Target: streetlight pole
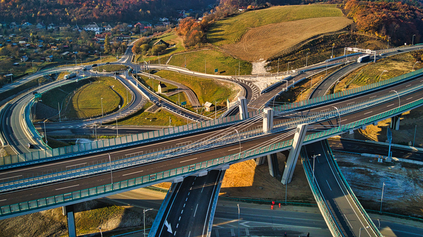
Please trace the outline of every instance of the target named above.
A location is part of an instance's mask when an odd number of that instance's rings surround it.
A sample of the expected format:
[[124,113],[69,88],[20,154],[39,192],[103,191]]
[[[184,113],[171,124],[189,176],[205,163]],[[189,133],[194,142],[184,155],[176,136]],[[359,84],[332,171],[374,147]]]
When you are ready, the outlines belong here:
[[391,90],[392,93],[392,91],[395,92],[397,94],[399,102],[398,109],[399,111],[400,107],[400,97],[397,91],[395,90]]
[[334,42],[332,46],[332,51],[331,58],[333,58],[333,52],[335,44]]
[[359,237],[361,237],[361,231],[362,229],[366,229],[370,227],[368,226],[366,227],[360,227],[359,232]]
[[412,45],[414,45],[414,40],[415,34],[413,34],[412,39]]
[[417,124],[415,126],[414,136],[413,141],[413,148],[415,145],[415,140],[416,136]]
[[116,139],[118,136],[118,126],[117,117],[115,117],[116,121],[116,133],[117,131],[116,135]]
[[312,156],[313,160],[313,181],[314,183],[315,175],[315,161],[316,157],[321,156],[321,154],[316,154],[318,155],[314,155]]
[[277,70],[277,74],[279,74],[279,62],[280,58],[278,58],[278,63]]
[[102,118],[104,116],[103,113],[103,106],[102,102],[103,98],[101,98],[101,106],[102,114]]
[[237,129],[234,129],[236,132],[238,136],[239,144],[239,158],[241,155],[241,147],[242,149],[241,144],[241,139],[239,133]]
[[292,62],[288,62],[287,73],[288,75],[289,69],[289,64]]
[[47,119],[43,121],[44,125],[44,131],[45,141],[48,146],[48,140],[46,132],[46,128],[45,123],[47,120]]
[[110,153],[108,153],[109,161],[109,165],[111,173],[111,184],[113,187],[113,176],[111,162],[111,158]]
[[238,210],[238,237],[240,236],[240,229],[239,227],[240,223],[239,225],[240,221],[240,209],[239,204],[237,204]]
[[309,52],[307,52],[306,57],[306,68],[308,65],[308,58]]
[[414,71],[414,68],[417,63],[420,63],[420,61],[416,61],[413,66],[412,71]]
[[385,183],[383,182],[382,190],[381,195],[381,200],[380,209],[380,213],[382,213],[382,207],[383,199],[384,191]]
[[[381,77],[382,76],[384,72],[389,72],[387,70],[383,70],[379,77],[378,83],[379,81],[380,83]],[[414,69],[414,66],[413,67]]]
[[337,107],[333,106],[331,106],[335,108],[339,116],[339,120],[338,131],[340,130],[341,124],[341,116],[339,111]]
[[143,230],[144,228],[143,233],[143,237],[145,237],[146,233],[145,232],[145,213],[148,211],[153,210],[153,208],[148,208],[150,209],[143,209],[143,228],[144,226]]
[[99,232],[100,230],[101,237],[103,237],[102,230],[101,232],[101,227],[99,227]]

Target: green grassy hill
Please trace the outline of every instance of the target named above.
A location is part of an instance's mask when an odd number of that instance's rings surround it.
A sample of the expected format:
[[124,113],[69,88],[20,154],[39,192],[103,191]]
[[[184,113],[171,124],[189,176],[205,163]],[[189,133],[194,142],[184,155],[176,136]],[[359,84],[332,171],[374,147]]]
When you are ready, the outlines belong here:
[[339,17],[343,16],[342,11],[335,6],[337,5],[321,4],[314,4],[312,5],[304,5],[284,6],[272,7],[267,9],[252,11],[219,21],[213,24],[208,32],[207,37],[208,41],[218,46],[235,43],[241,39],[241,38],[249,29],[262,26],[269,24],[299,20],[311,18],[326,17]]

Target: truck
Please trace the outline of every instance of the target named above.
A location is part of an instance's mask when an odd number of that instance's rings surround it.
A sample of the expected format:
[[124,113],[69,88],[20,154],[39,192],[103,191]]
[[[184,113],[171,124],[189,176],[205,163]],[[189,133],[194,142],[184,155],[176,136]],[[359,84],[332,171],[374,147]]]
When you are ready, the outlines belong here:
[[366,62],[370,60],[370,55],[363,55],[365,56],[361,56],[357,59],[357,63],[362,63]]
[[76,77],[76,73],[71,73],[66,75],[65,74],[64,79],[70,79]]

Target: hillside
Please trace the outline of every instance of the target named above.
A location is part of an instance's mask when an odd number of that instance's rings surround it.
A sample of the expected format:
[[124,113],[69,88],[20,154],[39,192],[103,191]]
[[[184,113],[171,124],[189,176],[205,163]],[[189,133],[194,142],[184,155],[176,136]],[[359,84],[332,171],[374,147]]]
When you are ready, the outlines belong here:
[[234,17],[225,19],[212,24],[207,35],[207,40],[215,45],[224,49],[230,54],[247,61],[256,61],[262,59],[268,59],[276,56],[280,52],[315,36],[341,30],[351,24],[352,20],[344,17],[342,11],[334,5],[315,4],[311,5],[281,6],[260,10],[247,12]]
[[9,23],[13,21],[20,23],[27,21],[31,23],[41,22],[58,24],[63,23],[84,24],[95,21],[100,22],[132,22],[136,21],[157,19],[160,17],[179,17],[179,10],[188,9],[203,12],[208,6],[216,3],[216,0],[162,0],[158,1],[150,0],[90,0],[51,0],[47,1],[43,0],[10,0],[6,1],[2,0],[0,6],[1,20]]

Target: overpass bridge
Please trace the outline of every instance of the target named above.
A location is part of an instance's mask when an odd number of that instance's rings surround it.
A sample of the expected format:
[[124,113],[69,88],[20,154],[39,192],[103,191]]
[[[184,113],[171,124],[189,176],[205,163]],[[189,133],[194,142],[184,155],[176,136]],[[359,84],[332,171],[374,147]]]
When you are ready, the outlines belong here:
[[[213,169],[223,165],[234,163],[242,160],[256,158],[279,151],[290,149],[292,141],[286,131],[289,131],[299,123],[307,122],[319,124],[320,128],[314,129],[306,137],[305,142],[311,143],[314,140],[324,139],[329,136],[352,130],[372,123],[376,120],[386,117],[390,117],[403,111],[406,111],[420,105],[418,100],[413,100],[413,96],[409,96],[415,94],[418,99],[418,90],[397,93],[399,103],[402,96],[407,101],[413,102],[405,105],[398,103],[398,109],[388,110],[389,113],[379,113],[394,105],[389,104],[378,111],[369,110],[384,101],[396,101],[395,96],[390,96],[390,98],[372,99],[366,105],[359,108],[359,105],[347,106],[341,113],[333,111],[323,111],[328,108],[318,110],[308,109],[319,104],[313,104],[316,100],[297,106],[290,107],[291,111],[300,110],[304,109],[299,113],[284,114],[285,118],[276,120],[274,133],[285,131],[284,136],[277,136],[276,134],[268,135],[264,135],[261,127],[255,130],[243,131],[238,127],[241,132],[240,134],[237,129],[237,136],[233,133],[225,139],[214,139],[214,148],[229,148],[221,144],[223,142],[229,143],[239,141],[239,146],[234,145],[229,149],[225,152],[218,152],[218,155],[224,155],[215,159],[216,155],[209,155],[199,163],[194,163],[201,160],[196,157],[191,157],[192,161],[186,156],[176,164],[174,170],[168,170],[154,173],[150,170],[144,173],[144,169],[138,169],[134,171],[131,167],[136,164],[133,163],[128,166],[124,167],[126,173],[122,173],[118,170],[123,168],[122,163],[123,158],[119,159],[119,162],[112,162],[110,155],[107,163],[107,157],[104,161],[98,160],[95,168],[99,168],[101,163],[104,167],[110,166],[108,171],[103,170],[94,175],[104,177],[99,179],[101,182],[97,183],[91,183],[88,178],[86,179],[90,184],[83,185],[76,183],[65,186],[56,186],[54,196],[46,197],[46,193],[40,192],[36,195],[31,195],[33,199],[29,200],[28,197],[11,201],[11,198],[1,198],[2,201],[5,205],[1,207],[1,218],[6,218],[15,215],[19,215],[26,213],[52,208],[54,205],[59,206],[68,205],[72,203],[77,203],[81,201],[109,195],[114,192],[118,192],[165,180],[173,180],[179,176],[185,176],[199,172],[205,169]],[[356,118],[355,122],[339,125],[342,120],[336,121],[337,115],[347,117],[349,112],[356,112],[367,106],[368,117]],[[81,171],[83,169],[93,171],[93,168],[88,163],[81,163],[73,165],[66,161],[60,166],[74,167],[78,167],[79,170],[75,169],[68,169],[63,173],[73,174],[62,180],[66,180],[70,178],[75,178],[74,174]],[[139,151],[125,156],[125,159],[132,159],[132,163],[146,157],[140,157],[141,152],[145,154],[152,154]],[[40,180],[43,182],[52,177],[58,177],[60,172],[56,172],[56,174],[47,174],[51,177],[46,177],[40,178],[37,172],[32,171],[35,176],[30,182]],[[256,116],[249,120],[250,125],[241,124],[249,128],[260,125],[261,121]],[[218,133],[227,129],[229,125],[224,123],[219,123],[220,129],[212,126]],[[196,146],[201,150],[213,148],[213,144],[209,142],[206,147],[202,146]],[[325,98],[333,103],[335,102],[335,97]],[[169,129],[167,135],[176,133],[175,130],[171,131]],[[12,192],[22,192],[23,188],[19,188]],[[103,176],[109,176],[109,174],[101,174],[110,171],[110,179]],[[49,183],[51,185],[57,185],[57,180]],[[311,119],[304,117],[308,115],[315,116]],[[14,183],[19,185],[19,181],[15,179]],[[269,142],[269,136],[275,139]],[[240,150],[236,153],[230,149]],[[168,154],[165,151],[158,155]],[[288,117],[296,117],[289,121]],[[107,183],[99,186],[94,185],[104,183]],[[318,118],[323,116],[324,119],[319,120]],[[190,141],[184,141],[190,144],[193,143]],[[414,82],[413,88],[418,84]],[[334,105],[341,107],[336,102]],[[191,145],[190,150],[189,152],[193,152]],[[197,133],[191,130],[192,134]],[[277,142],[277,141],[286,140],[283,142]],[[200,152],[199,150],[195,150],[194,152]],[[129,179],[131,176],[136,178]],[[88,189],[83,190],[84,186]],[[336,129],[335,124],[339,126]],[[40,167],[42,170],[46,167]],[[411,85],[402,87],[410,87]],[[190,139],[190,135],[186,134]],[[354,119],[349,120],[354,122]],[[336,119],[328,120],[332,118]],[[344,126],[349,125],[349,127]]]

